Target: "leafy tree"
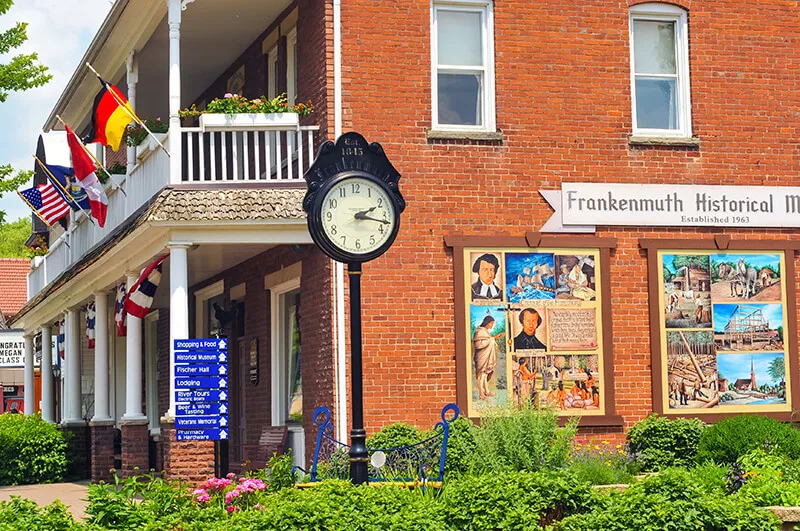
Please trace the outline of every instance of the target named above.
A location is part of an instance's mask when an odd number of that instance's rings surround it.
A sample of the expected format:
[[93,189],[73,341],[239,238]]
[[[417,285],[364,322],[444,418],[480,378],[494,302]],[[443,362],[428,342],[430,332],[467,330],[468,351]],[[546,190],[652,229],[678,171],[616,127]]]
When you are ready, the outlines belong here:
[[663,267],[662,270],[664,282],[665,285],[671,283],[671,282],[674,277],[674,275],[667,267]]
[[775,380],[779,380],[783,383],[785,376],[785,366],[783,357],[778,357],[773,359],[769,366],[767,370],[768,374]]
[[31,224],[29,219],[22,218],[12,223],[4,223],[0,222],[0,257],[7,258],[30,258],[35,254],[23,245],[31,233]]
[[[37,53],[15,55],[6,63],[0,63],[0,102],[5,102],[11,92],[18,92],[41,86],[50,81],[52,77],[48,72],[48,67],[39,63]],[[0,33],[0,56],[5,56],[23,44],[27,39],[27,23],[19,22],[13,27]],[[20,171],[15,173],[11,165],[1,165],[0,170],[0,196],[7,192],[16,190],[19,186],[29,180],[32,172]],[[14,0],[0,0],[0,15],[7,13],[14,4]],[[0,210],[0,223],[3,222],[5,213]]]
[[688,255],[675,255],[672,264],[674,269],[678,271],[685,266],[708,270],[709,268],[709,260],[708,256]]

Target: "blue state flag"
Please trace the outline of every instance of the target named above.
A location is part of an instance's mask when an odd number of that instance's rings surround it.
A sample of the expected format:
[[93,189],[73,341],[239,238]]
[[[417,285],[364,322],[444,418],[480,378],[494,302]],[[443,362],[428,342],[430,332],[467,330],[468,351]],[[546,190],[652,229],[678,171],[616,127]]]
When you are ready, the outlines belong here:
[[59,194],[70,206],[74,211],[83,210],[89,213],[90,209],[90,205],[88,197],[85,192],[76,179],[72,168],[58,165],[43,164],[49,172],[48,179]]

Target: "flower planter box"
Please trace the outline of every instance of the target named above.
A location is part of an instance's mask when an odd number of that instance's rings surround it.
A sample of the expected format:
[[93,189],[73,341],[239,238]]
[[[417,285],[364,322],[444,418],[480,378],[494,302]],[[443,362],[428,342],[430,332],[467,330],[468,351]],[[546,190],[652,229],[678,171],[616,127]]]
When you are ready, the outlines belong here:
[[[152,136],[148,135],[146,139],[140,145],[136,146],[136,157],[137,163],[139,163],[146,158],[153,152],[160,149],[157,142]],[[164,143],[168,133],[154,133],[154,134],[162,144]]]
[[294,129],[299,131],[299,114],[293,113],[255,114],[245,113],[235,114],[207,113],[200,115],[200,126],[203,131],[262,131]]

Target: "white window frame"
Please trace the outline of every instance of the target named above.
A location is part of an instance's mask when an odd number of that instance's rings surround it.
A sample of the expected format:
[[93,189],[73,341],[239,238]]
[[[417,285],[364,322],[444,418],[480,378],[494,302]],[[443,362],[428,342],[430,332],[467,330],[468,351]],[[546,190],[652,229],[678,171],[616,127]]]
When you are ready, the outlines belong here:
[[270,291],[271,341],[271,380],[272,426],[282,426],[287,424],[286,411],[286,374],[288,370],[285,357],[286,339],[282,333],[282,319],[284,308],[283,302],[285,294],[300,288],[301,284],[300,276],[270,287]]
[[195,337],[204,338],[208,336],[208,330],[206,329],[208,312],[205,302],[210,299],[220,295],[224,292],[224,280],[220,280],[195,292]]
[[276,79],[277,71],[278,49],[277,44],[268,51],[267,67],[268,69],[267,76],[268,74],[267,98],[272,99],[276,97],[277,86]]
[[[433,0],[431,4],[431,61],[432,129],[439,131],[465,131],[496,132],[495,88],[495,65],[493,0]],[[438,75],[439,71],[438,58],[438,33],[437,16],[439,11],[454,11],[478,13],[482,15],[483,87],[482,86],[481,117],[482,125],[466,125],[438,124]],[[443,66],[441,70],[450,71],[462,70],[466,72],[472,72],[480,70],[472,67],[454,66]]]
[[[629,7],[629,18],[630,68],[631,81],[632,127],[633,136],[692,138],[689,56],[688,41],[688,12],[679,7],[661,3],[646,3]],[[636,107],[634,25],[635,20],[675,22],[675,38],[676,48],[675,53],[677,80],[676,85],[678,129],[668,129],[638,128],[637,123],[637,112]]]

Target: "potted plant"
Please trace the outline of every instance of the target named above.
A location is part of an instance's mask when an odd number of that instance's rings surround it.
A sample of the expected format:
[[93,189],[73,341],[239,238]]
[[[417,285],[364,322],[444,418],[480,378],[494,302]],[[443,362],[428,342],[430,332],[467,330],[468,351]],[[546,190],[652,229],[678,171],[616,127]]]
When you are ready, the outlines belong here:
[[222,98],[217,98],[210,102],[204,111],[199,111],[194,104],[190,108],[180,111],[180,118],[193,118],[199,116],[201,130],[207,131],[272,130],[292,128],[299,129],[299,117],[307,115],[313,112],[313,106],[310,101],[289,106],[286,93],[271,99],[263,97],[250,100],[240,95],[228,93]]
[[[125,140],[127,145],[131,147],[136,147],[136,156],[138,162],[148,151],[155,150],[158,146],[154,138],[152,138],[141,124],[135,122],[128,125],[125,134]],[[143,120],[148,129],[162,141],[169,129],[169,122],[162,121],[160,117],[154,118],[147,118]]]

